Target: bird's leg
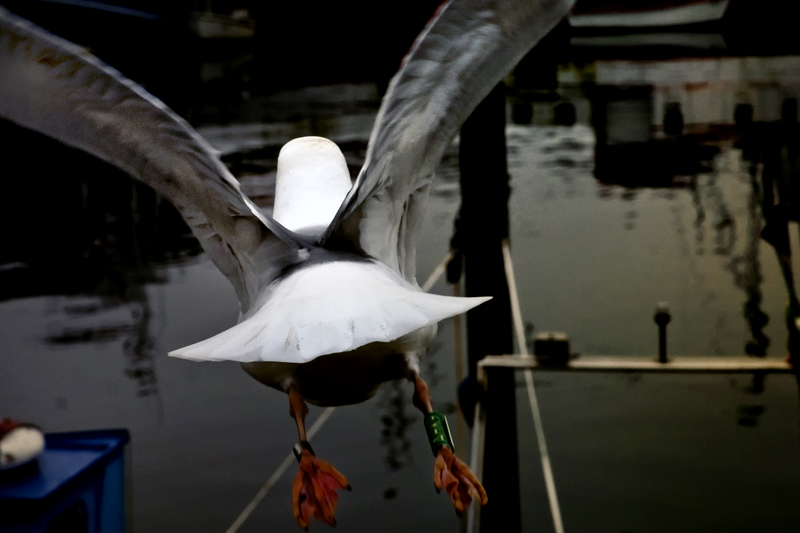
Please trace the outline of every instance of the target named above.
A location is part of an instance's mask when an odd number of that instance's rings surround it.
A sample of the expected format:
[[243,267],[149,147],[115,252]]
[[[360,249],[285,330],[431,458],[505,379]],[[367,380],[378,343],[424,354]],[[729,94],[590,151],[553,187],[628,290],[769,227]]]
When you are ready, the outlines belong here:
[[334,468],[326,461],[317,458],[306,438],[305,419],[309,409],[295,386],[289,387],[290,416],[296,421],[300,442],[294,446],[294,451],[299,463],[299,469],[293,485],[293,512],[299,526],[307,531],[312,517],[331,526],[336,526],[334,514],[338,498],[337,490],[345,489],[350,490],[350,486],[345,477]]
[[288,393],[290,405],[290,415],[296,422],[300,442],[307,442],[305,427],[305,418],[308,412],[308,408],[302,397],[295,387],[291,386]]
[[486,493],[482,485],[467,465],[455,456],[453,443],[444,416],[433,411],[432,402],[428,386],[417,372],[412,371],[409,378],[414,384],[413,404],[425,415],[425,423],[432,449],[436,457],[434,468],[434,484],[437,492],[445,489],[459,517],[469,508],[473,498],[479,501],[484,506],[488,500]]

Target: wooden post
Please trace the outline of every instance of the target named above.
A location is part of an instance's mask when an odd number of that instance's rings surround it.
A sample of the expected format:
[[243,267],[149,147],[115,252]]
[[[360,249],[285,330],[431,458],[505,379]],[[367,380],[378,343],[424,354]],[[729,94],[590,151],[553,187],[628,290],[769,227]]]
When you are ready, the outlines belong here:
[[661,363],[667,363],[667,336],[666,332],[667,326],[671,319],[666,302],[660,302],[656,308],[656,312],[654,316],[654,320],[658,326],[659,330],[659,354],[658,361]]
[[[487,355],[513,353],[512,319],[501,246],[502,240],[508,237],[508,200],[510,191],[506,157],[505,130],[505,86],[501,83],[488,95],[462,127],[459,153],[462,199],[461,213],[455,246],[464,253],[466,296],[491,295],[493,299],[467,313],[467,332],[469,375],[472,390],[476,389],[478,361]],[[486,438],[483,482],[490,500],[481,512],[481,530],[486,531],[500,531],[514,533],[521,531],[520,516],[519,475],[514,374],[511,369],[492,369],[488,374],[488,389],[482,406],[486,411]],[[467,413],[473,409],[462,404],[462,408]]]

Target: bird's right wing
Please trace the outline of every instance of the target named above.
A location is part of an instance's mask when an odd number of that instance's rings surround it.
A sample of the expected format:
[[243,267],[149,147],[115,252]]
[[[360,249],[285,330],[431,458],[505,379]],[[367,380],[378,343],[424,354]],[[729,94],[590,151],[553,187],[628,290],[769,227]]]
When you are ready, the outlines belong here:
[[390,84],[381,106],[370,138],[364,166],[329,229],[326,238],[343,241],[388,265],[407,280],[413,283],[415,270],[414,239],[420,225],[426,197],[436,168],[447,146],[463,123],[478,104],[524,55],[568,13],[575,0],[452,0],[443,5],[418,37]]
[[215,264],[232,283],[238,295],[243,313],[251,307],[260,291],[284,268],[301,260],[302,238],[290,232],[258,208],[241,192],[239,184],[205,140],[185,121],[142,88],[79,47],[47,32],[0,7],[0,117],[51,137],[67,145],[80,149],[116,166],[163,194],[175,205]]

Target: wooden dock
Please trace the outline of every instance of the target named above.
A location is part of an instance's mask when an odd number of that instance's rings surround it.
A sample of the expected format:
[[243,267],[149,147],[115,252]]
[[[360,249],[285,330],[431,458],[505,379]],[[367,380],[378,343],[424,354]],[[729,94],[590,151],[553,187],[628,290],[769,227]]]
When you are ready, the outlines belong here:
[[[564,366],[541,365],[533,355],[520,354],[514,355],[487,356],[478,363],[478,379],[489,397],[493,393],[490,381],[494,381],[500,373],[523,371],[535,427],[555,533],[564,533],[555,484],[534,386],[533,372],[572,372],[696,374],[769,373],[789,374],[795,372],[791,364],[784,358],[760,358],[745,356],[678,356],[669,358],[666,362],[660,362],[655,356],[583,356],[572,359]],[[486,427],[487,409],[478,403],[475,414],[470,463],[479,480],[483,478],[486,457]],[[481,525],[480,507],[473,504],[468,513],[467,528],[468,533],[479,533]],[[492,401],[484,398],[491,405]]]
[[703,373],[752,373],[756,372],[775,373],[793,373],[793,366],[784,358],[760,358],[745,356],[676,356],[663,363],[652,356],[583,356],[570,360],[567,365],[562,366],[540,365],[533,355],[503,355],[485,357],[478,365],[483,370],[490,368],[508,368],[520,370],[566,372],[570,371],[593,372],[632,372]]

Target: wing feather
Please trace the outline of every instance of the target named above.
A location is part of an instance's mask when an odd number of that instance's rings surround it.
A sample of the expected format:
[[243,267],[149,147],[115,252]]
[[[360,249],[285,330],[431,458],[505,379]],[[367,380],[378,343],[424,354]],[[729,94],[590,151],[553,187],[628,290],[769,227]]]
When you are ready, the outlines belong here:
[[89,153],[116,166],[163,194],[177,207],[205,250],[235,288],[244,313],[252,306],[260,290],[286,266],[298,261],[302,240],[265,214],[241,192],[239,184],[205,140],[184,120],[139,86],[79,47],[47,32],[0,7],[0,116]]
[[333,235],[367,254],[384,262],[409,281],[415,280],[414,243],[425,201],[435,168],[458,129],[477,105],[523,56],[567,14],[574,0],[454,0],[442,6],[417,39],[388,88],[371,134],[364,166],[328,230],[326,239]]

